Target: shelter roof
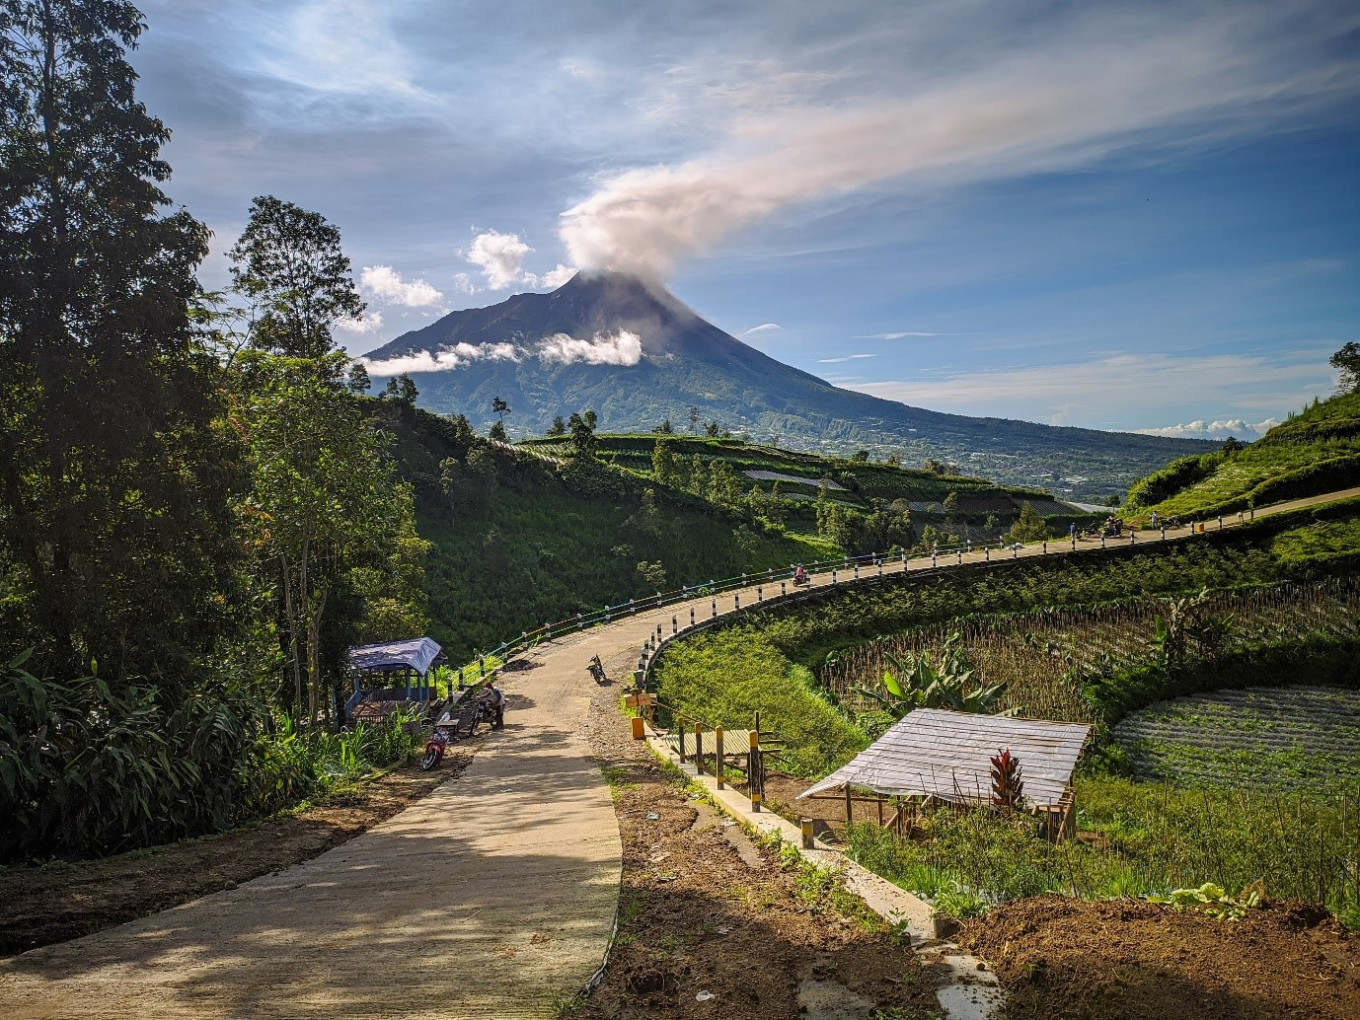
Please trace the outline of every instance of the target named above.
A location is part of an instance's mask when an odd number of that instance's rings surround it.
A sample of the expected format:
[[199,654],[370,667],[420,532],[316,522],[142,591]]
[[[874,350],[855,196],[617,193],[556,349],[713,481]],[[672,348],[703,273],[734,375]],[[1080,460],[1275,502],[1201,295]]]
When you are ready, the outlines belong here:
[[411,639],[350,647],[348,656],[351,667],[365,673],[410,668],[423,676],[442,655],[442,647],[428,636]]
[[911,711],[855,759],[809,788],[801,797],[847,785],[887,795],[930,796],[957,803],[987,803],[991,797],[990,757],[1007,748],[1020,762],[1025,798],[1037,807],[1057,804],[1069,782],[1090,729],[1089,725],[1012,718],[925,708]]

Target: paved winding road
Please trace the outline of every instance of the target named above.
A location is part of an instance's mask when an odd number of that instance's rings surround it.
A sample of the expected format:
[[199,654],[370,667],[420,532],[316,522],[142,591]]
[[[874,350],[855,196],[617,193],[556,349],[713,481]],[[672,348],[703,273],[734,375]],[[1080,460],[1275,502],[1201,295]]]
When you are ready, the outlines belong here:
[[[612,928],[621,871],[621,846],[610,795],[584,737],[584,721],[594,686],[583,668],[590,655],[599,654],[614,676],[624,675],[659,624],[669,633],[673,614],[688,623],[689,603],[640,614],[541,646],[530,656],[534,668],[504,678],[511,705],[505,731],[488,737],[464,775],[373,830],[304,864],[91,936],[0,961],[0,1016],[9,1019],[86,1017],[130,1018],[361,1017],[545,1017],[583,986],[600,963]],[[1360,494],[1358,488],[1258,511],[1260,515]],[[719,612],[756,601],[753,588],[718,597]],[[700,620],[712,614],[706,598],[695,603]],[[1020,557],[1043,554],[1031,546]]]

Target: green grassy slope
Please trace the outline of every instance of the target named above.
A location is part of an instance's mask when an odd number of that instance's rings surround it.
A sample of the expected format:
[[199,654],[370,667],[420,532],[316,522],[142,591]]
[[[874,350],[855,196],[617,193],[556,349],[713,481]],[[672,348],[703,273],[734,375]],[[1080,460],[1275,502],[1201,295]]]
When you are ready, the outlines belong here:
[[1257,441],[1235,451],[1224,451],[1178,460],[1130,488],[1123,516],[1142,520],[1154,509],[1164,516],[1201,517],[1227,513],[1289,499],[1305,497],[1360,484],[1360,394],[1347,394],[1316,403],[1273,429]]
[[[787,531],[766,530],[736,514],[686,494],[654,489],[646,478],[617,467],[561,465],[472,436],[447,419],[392,402],[371,401],[372,412],[394,437],[394,452],[402,475],[415,489],[419,533],[433,544],[425,565],[431,632],[455,661],[493,647],[518,632],[666,588],[833,556],[836,549],[791,523]],[[452,460],[455,481],[446,486],[440,464]],[[654,568],[646,574],[637,569],[643,561]]]

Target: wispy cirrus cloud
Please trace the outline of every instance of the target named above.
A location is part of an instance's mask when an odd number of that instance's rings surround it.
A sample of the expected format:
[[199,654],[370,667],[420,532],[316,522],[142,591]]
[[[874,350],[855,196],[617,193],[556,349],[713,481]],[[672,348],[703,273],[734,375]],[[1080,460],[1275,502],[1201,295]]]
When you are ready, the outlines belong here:
[[945,335],[937,332],[917,331],[898,331],[874,334],[858,335],[853,339],[870,339],[892,341],[909,338],[930,338]]
[[869,359],[879,356],[871,353],[857,353],[843,356],[823,359],[818,359],[818,364],[837,364],[847,362],[847,361]]
[[736,334],[737,338],[744,339],[783,331],[783,328],[780,324],[772,322],[765,322],[742,331]]
[[854,383],[850,388],[911,405],[968,414],[1017,418],[1060,424],[1076,421],[1105,423],[1107,427],[1132,430],[1151,428],[1146,423],[1184,406],[1255,409],[1264,416],[1271,416],[1332,389],[1333,381],[1327,366],[1327,348],[1309,347],[1275,354],[1220,354],[1178,356],[1162,353],[1121,354],[1062,364],[1006,366],[948,373],[940,372],[918,379]]

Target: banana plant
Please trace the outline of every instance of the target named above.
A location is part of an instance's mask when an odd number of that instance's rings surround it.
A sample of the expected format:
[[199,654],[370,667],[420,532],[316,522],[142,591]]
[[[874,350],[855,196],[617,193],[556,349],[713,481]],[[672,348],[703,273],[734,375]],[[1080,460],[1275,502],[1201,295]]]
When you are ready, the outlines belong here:
[[876,702],[886,712],[898,720],[916,708],[936,708],[982,714],[1015,715],[1018,709],[997,713],[996,708],[1006,689],[1006,684],[987,685],[974,679],[975,672],[963,652],[960,633],[949,635],[936,661],[926,652],[904,652],[901,657],[886,652],[884,656],[890,669],[884,672],[880,689],[855,688],[856,693]]

